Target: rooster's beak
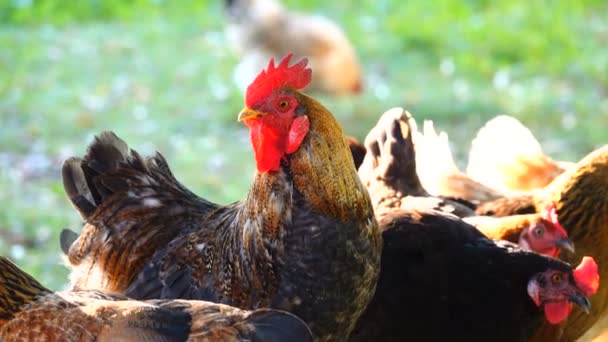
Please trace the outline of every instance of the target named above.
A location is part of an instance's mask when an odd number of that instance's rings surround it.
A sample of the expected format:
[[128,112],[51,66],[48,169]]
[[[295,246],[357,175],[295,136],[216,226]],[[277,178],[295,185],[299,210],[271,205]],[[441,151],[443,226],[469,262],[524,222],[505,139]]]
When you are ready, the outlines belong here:
[[242,121],[245,120],[258,118],[262,117],[266,114],[264,113],[247,108],[245,108],[239,113],[238,120],[238,121]]
[[564,250],[566,250],[572,253],[576,252],[575,251],[575,247],[573,241],[568,238],[562,238],[558,240],[555,243],[556,246]]

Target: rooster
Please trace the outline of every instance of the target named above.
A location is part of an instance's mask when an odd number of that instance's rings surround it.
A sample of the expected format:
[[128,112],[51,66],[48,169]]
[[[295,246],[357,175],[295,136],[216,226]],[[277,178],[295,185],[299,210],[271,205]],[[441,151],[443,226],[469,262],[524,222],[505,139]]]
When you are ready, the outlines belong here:
[[550,183],[553,179],[564,171],[571,163],[554,161],[544,153],[539,143],[530,130],[514,117],[504,115],[500,115],[489,121],[482,127],[472,142],[466,173],[474,179],[502,193],[510,195],[542,188]]
[[286,340],[293,341],[312,341],[312,336],[307,326],[300,319],[289,313],[268,309],[246,311],[225,305],[199,301],[174,300],[134,301],[124,297],[96,291],[70,291],[53,293],[6,258],[0,256],[0,337],[1,341],[112,341],[117,340],[140,341],[274,341]]
[[[608,144],[595,150],[580,161],[555,178],[551,183],[542,189],[520,196],[510,197],[485,204],[477,208],[477,212],[481,214],[493,214],[497,216],[511,215],[515,213],[529,213],[540,212],[548,202],[555,203],[556,212],[560,223],[565,229],[577,248],[576,254],[570,255],[561,255],[560,257],[570,262],[578,262],[585,255],[591,255],[598,261],[600,277],[608,277],[608,251],[603,243],[608,239],[608,198],[605,193],[608,188]],[[608,284],[604,284],[599,287],[598,296],[592,298],[593,310],[588,316],[579,311],[574,311],[571,318],[559,327],[549,326],[543,334],[536,340],[541,341],[563,334],[563,341],[571,341],[577,339],[593,326],[598,319],[608,312],[608,303],[605,299],[608,295]]]
[[82,232],[69,248],[68,254],[73,286],[122,293],[136,299],[175,298],[208,300],[247,309],[269,307],[293,312],[307,323],[318,340],[344,340],[373,294],[379,271],[381,238],[368,193],[359,179],[342,129],[329,111],[314,99],[298,91],[308,85],[312,76],[305,59],[291,66],[289,55],[276,66],[272,60],[247,89],[245,100],[246,107],[238,116],[249,128],[257,171],[246,199],[223,207],[198,197],[175,180],[161,154],[145,159],[112,133],[103,133],[95,139],[84,158],[71,158],[64,165],[63,172],[65,189],[71,201],[87,221]]
[[282,56],[292,51],[297,57],[306,57],[310,59],[310,65],[315,74],[315,78],[310,85],[311,90],[332,94],[341,94],[356,93],[362,91],[361,68],[355,50],[342,30],[334,23],[324,17],[308,15],[289,11],[276,0],[226,0],[225,4],[229,21],[227,33],[236,49],[242,55],[242,60],[235,70],[236,83],[243,88],[250,82],[270,58]]
[[[384,248],[382,254],[381,273],[374,298],[359,320],[350,341],[441,341],[445,340],[468,341],[525,341],[536,332],[543,320],[554,324],[564,320],[571,312],[573,303],[589,310],[588,296],[593,295],[600,283],[594,258],[585,258],[576,269],[561,261],[525,251],[508,242],[490,240],[473,227],[453,215],[438,211],[391,207],[393,201],[375,202],[387,208],[376,208],[383,233]],[[366,158],[379,161],[373,163],[364,161],[363,165],[378,165],[378,176],[383,173],[382,165],[394,165],[391,174],[369,179],[381,182],[380,188],[410,181],[406,179],[396,180],[393,176],[410,174],[404,170],[398,173],[398,168],[408,164],[393,162],[405,148],[401,130],[403,124],[398,116],[382,117],[365,141],[378,142],[378,148],[367,148],[369,154]],[[398,190],[393,188],[389,196],[395,197],[402,196]]]

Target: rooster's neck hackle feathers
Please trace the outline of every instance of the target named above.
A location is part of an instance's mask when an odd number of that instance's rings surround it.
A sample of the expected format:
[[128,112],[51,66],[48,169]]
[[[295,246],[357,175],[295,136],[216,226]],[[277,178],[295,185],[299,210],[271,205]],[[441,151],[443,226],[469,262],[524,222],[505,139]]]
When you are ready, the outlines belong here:
[[22,310],[24,306],[34,301],[43,296],[51,293],[51,291],[44,287],[36,280],[28,274],[21,270],[9,260],[4,257],[0,257],[0,326],[3,321],[10,320],[14,315]]
[[276,67],[272,58],[266,70],[263,70],[248,87],[246,91],[245,100],[246,106],[250,108],[255,105],[258,101],[265,98],[274,91],[282,87],[292,88],[298,90],[302,89],[308,85],[311,81],[312,73],[311,69],[307,67],[308,60],[304,58],[292,66],[288,65],[293,54],[287,54]]
[[352,156],[347,141],[339,124],[327,109],[317,101],[312,98],[300,93],[298,97],[298,103],[307,110],[306,114],[310,121],[310,129],[308,134],[299,150],[292,155],[290,165],[295,187],[300,191],[313,206],[322,213],[335,217],[344,222],[349,217],[373,217],[370,197],[360,180],[355,168]]

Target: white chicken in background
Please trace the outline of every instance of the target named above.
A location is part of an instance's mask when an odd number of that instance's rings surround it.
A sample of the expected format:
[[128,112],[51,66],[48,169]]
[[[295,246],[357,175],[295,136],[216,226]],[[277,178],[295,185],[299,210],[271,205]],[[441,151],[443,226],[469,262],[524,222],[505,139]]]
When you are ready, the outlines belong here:
[[295,58],[307,57],[311,68],[315,76],[308,89],[314,91],[333,95],[355,93],[362,91],[361,68],[355,50],[342,30],[336,24],[324,17],[289,11],[275,0],[225,0],[226,11],[229,18],[227,32],[233,46],[242,59],[234,71],[234,78],[239,88],[244,89],[267,64],[269,59],[273,57],[277,60],[289,53],[293,53]]

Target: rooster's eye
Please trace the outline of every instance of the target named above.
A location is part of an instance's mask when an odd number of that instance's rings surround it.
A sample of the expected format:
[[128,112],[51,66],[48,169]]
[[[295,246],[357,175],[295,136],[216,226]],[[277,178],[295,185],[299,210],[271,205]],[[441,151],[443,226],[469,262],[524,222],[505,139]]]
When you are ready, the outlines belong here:
[[533,231],[536,236],[541,236],[543,233],[543,229],[539,227],[538,227],[533,230],[535,231]]
[[551,280],[552,284],[557,285],[559,285],[560,284],[562,280],[562,276],[559,274],[554,274],[551,276]]
[[278,102],[279,109],[284,110],[286,110],[289,106],[289,102],[285,100],[282,100]]

